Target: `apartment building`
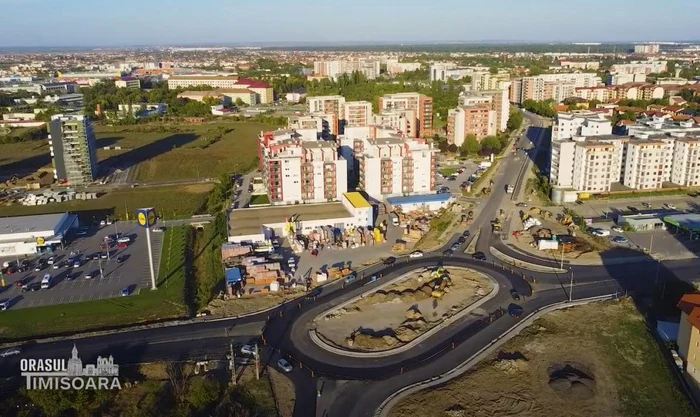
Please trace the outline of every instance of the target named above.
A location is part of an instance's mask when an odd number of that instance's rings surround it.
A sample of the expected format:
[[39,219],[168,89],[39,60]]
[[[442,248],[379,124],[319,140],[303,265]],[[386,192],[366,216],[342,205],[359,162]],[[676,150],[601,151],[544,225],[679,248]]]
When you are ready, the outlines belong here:
[[57,82],[53,83],[45,83],[40,85],[40,89],[42,94],[72,94],[77,92],[79,88],[77,83],[71,82]]
[[508,73],[491,74],[489,71],[484,73],[475,73],[471,77],[471,81],[470,85],[471,91],[494,90],[501,90],[507,87],[510,80],[510,74]]
[[700,137],[690,137],[686,138],[680,138],[675,141],[675,145],[673,151],[671,174],[671,182],[683,186],[700,186]]
[[[573,146],[575,147],[573,160],[572,187],[577,190],[592,192],[604,192],[610,190],[610,185],[618,179],[620,175],[619,144],[602,141],[591,141],[578,142]],[[567,168],[560,164],[559,167],[560,171]],[[565,179],[562,175],[558,180]]]
[[353,60],[343,60],[321,61],[314,61],[314,75],[325,77],[335,80],[340,76],[344,74],[351,74],[354,72],[358,72],[362,74],[368,79],[372,80],[377,78],[381,72],[381,61],[373,59],[357,59]]
[[496,112],[496,129],[498,132],[502,132],[506,130],[510,112],[510,104],[508,98],[508,87],[500,89],[477,91],[472,91],[460,94],[458,101],[458,105],[462,106],[467,105],[477,104],[480,102],[490,103],[491,109]]
[[309,140],[301,140],[299,135],[291,129],[270,132],[261,132],[258,139],[259,168],[262,174],[263,181],[268,191],[268,196],[272,204],[286,204],[315,203],[331,201],[340,201],[347,190],[347,161],[338,155],[338,149],[335,141]]
[[379,114],[373,115],[373,121],[372,125],[379,126],[385,126],[394,129],[403,135],[410,138],[417,137],[416,122],[416,114],[415,110],[399,109],[387,110]]
[[459,66],[455,63],[449,62],[436,62],[431,64],[430,69],[430,82],[437,81],[445,82],[449,79],[458,80],[466,76],[472,77],[477,74],[489,73],[489,68],[485,67],[467,67]]
[[131,77],[123,77],[121,78],[116,80],[114,85],[118,88],[140,89],[141,87],[141,82],[139,78]]
[[663,87],[657,85],[644,83],[629,83],[627,84],[590,87],[582,87],[576,88],[574,96],[587,100],[597,100],[603,102],[613,102],[622,99],[645,100],[660,99],[664,97],[665,91]]
[[433,135],[433,98],[420,93],[405,93],[389,94],[385,95],[379,99],[379,109],[381,113],[388,110],[414,110],[416,117],[415,127],[416,131],[416,137],[429,137]]
[[640,73],[644,74],[659,73],[667,71],[667,61],[637,61],[625,64],[615,64],[611,66],[609,72],[612,74],[631,74]]
[[344,127],[368,126],[372,121],[373,117],[372,110],[372,103],[365,101],[352,101],[343,103],[343,113]]
[[338,134],[332,132],[333,127],[337,125],[337,118],[331,114],[327,115],[318,113],[320,114],[314,114],[302,116],[292,116],[288,118],[288,129],[292,129],[300,135],[302,140],[309,140],[326,139]]
[[459,147],[463,144],[467,135],[474,135],[479,140],[497,133],[496,120],[497,116],[490,103],[482,103],[458,107],[448,111],[447,126],[447,136],[448,142],[453,143]]
[[97,164],[95,144],[95,137],[89,120],[86,116],[78,115],[53,115],[49,124],[49,141],[54,177],[59,182],[74,185],[86,185],[92,183],[97,176]]
[[637,54],[649,54],[647,55],[658,54],[660,51],[660,45],[658,44],[640,44],[634,46],[634,53]]
[[578,61],[564,60],[560,60],[560,67],[568,69],[572,69],[589,70],[597,71],[600,67],[600,61]]
[[386,59],[387,73],[391,75],[399,74],[405,72],[421,70],[422,64],[418,62],[399,62],[398,58],[394,59]]
[[266,104],[274,102],[274,92],[271,86],[264,82],[250,79],[242,78],[232,75],[227,76],[193,75],[187,76],[170,76],[167,80],[169,89],[183,88],[204,85],[210,86],[215,89],[230,90],[241,90],[246,89],[256,93],[255,103]]
[[700,386],[700,294],[696,293],[683,294],[677,305],[681,312],[677,342],[679,356],[683,359],[686,373],[694,381],[696,385]]
[[608,135],[612,134],[612,122],[602,114],[594,112],[581,110],[582,111],[564,112],[559,112],[552,126],[552,141],[560,141],[571,138],[575,136],[583,136],[587,137],[591,136]]
[[664,167],[666,144],[660,140],[633,140],[628,141],[626,148],[626,154],[622,180],[622,184],[628,187],[636,189],[654,189],[661,188],[664,180]]
[[353,154],[357,162],[359,177],[358,187],[363,190],[371,197],[380,201],[388,197],[406,195],[411,195],[432,193],[435,189],[436,157],[439,150],[435,149],[423,139],[408,139],[392,137],[388,138],[353,139]]
[[331,128],[333,134],[337,134],[340,130],[340,120],[342,120],[344,115],[344,109],[345,97],[338,95],[333,96],[319,96],[307,97],[306,103],[308,112],[314,114],[332,114],[336,116],[337,120],[337,124]]
[[575,96],[576,88],[597,86],[601,84],[601,78],[594,73],[563,73],[559,74],[544,74],[539,76],[527,77],[514,81],[511,87],[511,101],[519,104],[526,100],[534,100],[539,101],[551,99],[560,102],[566,98]]
[[630,74],[624,73],[620,74],[616,74],[608,73],[606,80],[606,85],[621,85],[631,83],[645,83],[647,77],[645,73],[634,73]]

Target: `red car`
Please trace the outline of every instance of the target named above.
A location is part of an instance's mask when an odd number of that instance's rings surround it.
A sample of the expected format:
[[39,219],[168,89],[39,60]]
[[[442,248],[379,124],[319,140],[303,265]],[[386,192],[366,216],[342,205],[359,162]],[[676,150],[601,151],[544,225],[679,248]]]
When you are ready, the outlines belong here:
[[21,287],[26,284],[27,279],[20,279],[16,281],[15,284],[17,287]]
[[127,243],[123,242],[119,242],[117,245],[118,248],[125,248],[129,245]]
[[9,267],[9,269],[8,267],[5,273],[7,275],[11,275],[16,272],[14,268],[13,267]]
[[318,255],[318,251],[319,250],[315,249],[311,251],[311,255],[314,257],[316,257]]
[[109,243],[101,243],[99,246],[99,247],[101,250],[105,250],[111,248],[112,246],[112,242],[107,242]]

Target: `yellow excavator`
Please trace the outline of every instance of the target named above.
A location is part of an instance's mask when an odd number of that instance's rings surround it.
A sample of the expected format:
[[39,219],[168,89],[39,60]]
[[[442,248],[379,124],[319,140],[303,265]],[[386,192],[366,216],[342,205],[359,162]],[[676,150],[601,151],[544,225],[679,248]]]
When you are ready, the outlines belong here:
[[433,298],[441,299],[444,294],[444,291],[447,285],[448,281],[446,278],[441,278],[440,283],[435,285],[431,294]]

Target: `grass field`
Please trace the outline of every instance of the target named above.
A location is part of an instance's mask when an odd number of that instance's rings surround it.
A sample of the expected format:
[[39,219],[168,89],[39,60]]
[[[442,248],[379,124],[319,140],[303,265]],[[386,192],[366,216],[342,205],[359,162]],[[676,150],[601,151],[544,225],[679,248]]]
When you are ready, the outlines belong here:
[[263,195],[255,195],[251,196],[250,202],[250,206],[271,204],[270,203],[270,201],[267,195],[261,194]]
[[38,140],[19,143],[5,144],[0,144],[0,178],[7,177],[17,174],[19,175],[32,173],[42,168],[49,169],[51,166],[51,160],[49,150],[49,146],[47,140]]
[[456,173],[456,169],[454,168],[443,168],[439,170],[440,173],[445,176],[450,176]]
[[[618,416],[628,417],[687,416],[696,415],[687,399],[680,391],[658,345],[652,337],[630,298],[619,300],[580,306],[547,314],[503,346],[496,355],[483,361],[466,374],[444,384],[406,397],[390,411],[390,416],[419,416],[432,417],[455,416],[542,416],[555,415],[559,417]],[[564,383],[557,372],[569,365],[568,378],[585,376],[585,384]]]
[[24,206],[16,204],[9,206],[0,206],[0,217],[64,212],[69,211],[79,211],[100,210],[105,215],[109,215],[125,221],[127,212],[129,219],[133,220],[135,208],[155,206],[160,216],[164,219],[187,218],[195,214],[206,203],[208,191],[212,188],[212,184],[195,184],[197,185],[127,188],[109,192],[93,200],[77,200],[38,206]]
[[158,290],[141,289],[140,293],[131,296],[76,303],[4,311],[0,316],[0,340],[8,340],[64,333],[68,332],[72,333],[109,327],[123,326],[145,322],[186,316],[186,309],[182,301],[184,278],[183,264],[186,241],[186,227],[169,227],[165,233],[158,279]]
[[[203,178],[215,178],[224,173],[245,172],[253,168],[252,164],[257,156],[257,137],[261,131],[276,128],[270,125],[255,123],[221,121],[214,124],[192,125],[179,125],[163,127],[138,126],[95,126],[98,150],[98,158],[104,165],[125,166],[132,166],[134,171],[130,175],[131,179],[138,182]],[[104,150],[108,147],[121,147],[121,150]]]

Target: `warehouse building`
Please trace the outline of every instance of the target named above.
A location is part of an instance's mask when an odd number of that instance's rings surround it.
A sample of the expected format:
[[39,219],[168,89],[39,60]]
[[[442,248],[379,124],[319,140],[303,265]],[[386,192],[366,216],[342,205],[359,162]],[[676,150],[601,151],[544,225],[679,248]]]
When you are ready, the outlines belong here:
[[435,211],[448,206],[454,199],[450,193],[442,193],[440,194],[432,194],[408,196],[391,197],[387,198],[387,203],[392,206],[392,210],[399,209],[404,213],[415,211]]
[[70,230],[79,227],[77,215],[66,213],[53,214],[15,217],[0,218],[0,257],[12,257],[20,255],[32,255],[37,253],[50,252],[63,245]]
[[361,194],[356,192],[344,193],[341,202],[321,204],[308,204],[277,206],[259,208],[239,209],[230,211],[228,217],[229,242],[242,243],[261,243],[276,237],[286,237],[292,235],[307,235],[321,228],[329,226],[341,231],[351,228],[373,226],[374,220],[374,209]]

